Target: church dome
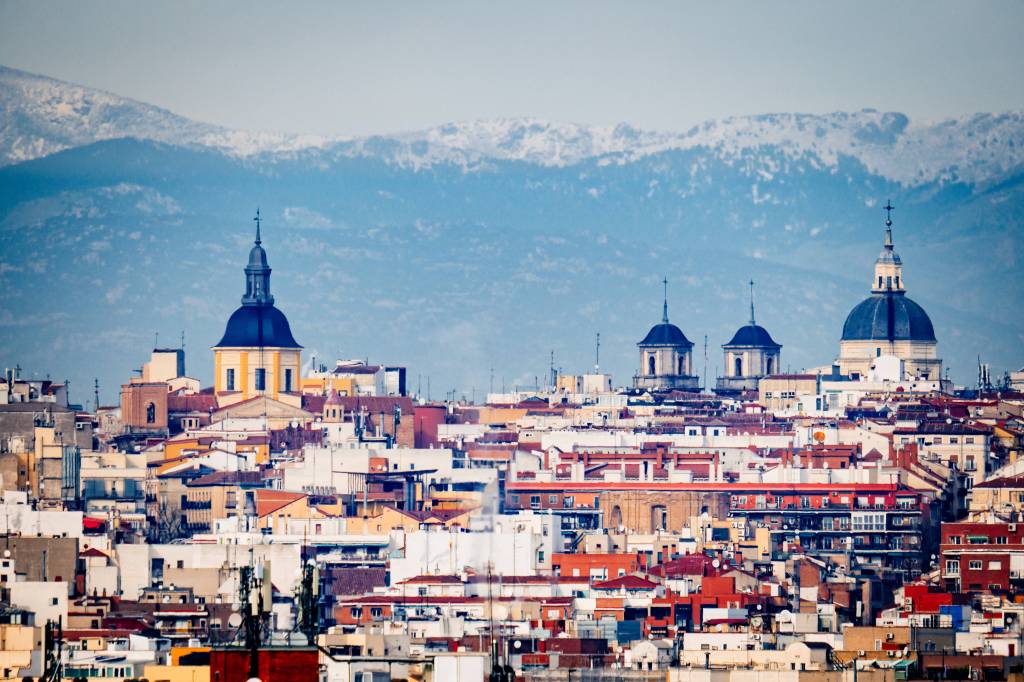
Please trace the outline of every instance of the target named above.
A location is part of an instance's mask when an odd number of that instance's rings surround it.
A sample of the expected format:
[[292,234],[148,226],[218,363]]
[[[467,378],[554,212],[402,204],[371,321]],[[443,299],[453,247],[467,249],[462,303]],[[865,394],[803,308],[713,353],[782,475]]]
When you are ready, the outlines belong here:
[[652,327],[646,336],[639,344],[641,346],[681,346],[692,347],[693,345],[676,325],[667,322],[663,322]]
[[766,329],[759,325],[750,323],[739,328],[726,346],[751,346],[781,348],[781,345],[775,342]]
[[936,342],[936,338],[931,320],[922,307],[902,293],[896,292],[874,294],[860,303],[851,311],[844,324],[841,341],[865,340],[908,341]]
[[256,347],[303,348],[294,340],[287,317],[273,305],[243,305],[232,314],[227,323],[224,335],[214,348],[252,348]]

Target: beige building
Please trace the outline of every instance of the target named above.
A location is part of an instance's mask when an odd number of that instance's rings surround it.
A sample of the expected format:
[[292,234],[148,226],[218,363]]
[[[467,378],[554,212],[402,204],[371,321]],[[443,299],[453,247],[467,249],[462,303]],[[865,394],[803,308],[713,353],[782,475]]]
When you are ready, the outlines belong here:
[[817,394],[818,378],[815,374],[778,374],[764,377],[758,382],[759,402],[768,412],[780,412],[792,410],[799,401],[799,396]]
[[300,384],[301,348],[292,335],[288,321],[284,314],[274,306],[274,298],[270,292],[270,268],[260,238],[259,224],[257,222],[257,236],[245,268],[246,288],[240,306],[229,318],[224,335],[214,348],[215,388],[219,404],[226,405],[263,395],[296,406],[301,404]]
[[902,361],[907,377],[934,380],[941,378],[942,363],[937,354],[937,343],[932,322],[922,307],[905,295],[905,284],[900,256],[894,251],[891,226],[891,220],[887,219],[884,247],[875,264],[870,297],[854,307],[844,323],[838,362],[841,373],[855,379],[868,376],[875,358],[885,355],[894,355]]

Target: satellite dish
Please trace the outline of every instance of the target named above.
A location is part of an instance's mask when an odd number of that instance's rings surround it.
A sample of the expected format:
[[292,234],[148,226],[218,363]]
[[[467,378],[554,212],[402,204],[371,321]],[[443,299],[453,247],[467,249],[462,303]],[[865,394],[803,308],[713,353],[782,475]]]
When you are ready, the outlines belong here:
[[228,626],[235,628],[239,627],[242,623],[242,618],[240,614],[236,613],[232,613],[228,619]]
[[517,649],[521,648],[523,643],[519,640],[515,640],[513,643],[513,647]]

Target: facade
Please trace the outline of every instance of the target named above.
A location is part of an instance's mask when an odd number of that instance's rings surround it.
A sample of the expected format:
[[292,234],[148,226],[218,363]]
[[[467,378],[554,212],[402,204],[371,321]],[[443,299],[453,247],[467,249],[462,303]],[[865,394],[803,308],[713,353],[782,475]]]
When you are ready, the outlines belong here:
[[270,268],[261,242],[259,222],[257,220],[257,235],[245,269],[246,290],[241,300],[242,305],[229,318],[224,335],[214,348],[215,392],[222,405],[264,396],[297,406],[301,405],[300,388],[301,348],[292,335],[288,321],[284,314],[274,306],[274,298],[270,292]]
[[763,377],[758,383],[759,397],[759,403],[766,409],[772,412],[782,412],[792,410],[799,402],[800,396],[818,393],[819,378],[812,374],[777,374]]
[[887,219],[884,247],[875,264],[870,297],[855,306],[848,316],[843,326],[838,363],[842,374],[858,379],[869,375],[875,358],[888,354],[902,359],[906,376],[927,380],[941,379],[942,363],[937,354],[937,343],[932,322],[922,307],[906,296],[901,259],[894,249],[892,237],[891,220]]
[[942,578],[948,591],[995,594],[1006,593],[1024,588],[1024,523],[988,523],[962,522],[943,524],[940,549]]
[[639,372],[634,378],[634,386],[639,389],[658,391],[678,390],[683,391],[699,391],[699,378],[693,374],[692,361],[692,352],[693,344],[677,326],[669,322],[666,293],[663,308],[663,317],[661,323],[653,326],[644,338],[637,344],[639,353]]

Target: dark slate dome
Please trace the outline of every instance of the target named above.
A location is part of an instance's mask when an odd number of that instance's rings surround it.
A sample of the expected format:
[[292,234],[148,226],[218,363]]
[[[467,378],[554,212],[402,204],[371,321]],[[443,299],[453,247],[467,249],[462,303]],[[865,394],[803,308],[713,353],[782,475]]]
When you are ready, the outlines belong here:
[[232,314],[228,321],[224,335],[214,348],[257,347],[302,348],[294,339],[287,319],[283,313],[272,305],[243,305]]
[[653,326],[646,336],[638,345],[675,346],[683,346],[692,347],[693,345],[685,336],[681,330],[673,324],[666,322]]
[[781,345],[775,342],[767,331],[762,326],[754,324],[747,324],[737,330],[733,337],[725,346],[759,346],[766,347],[781,348]]
[[851,312],[843,325],[842,341],[865,340],[878,340],[935,342],[936,338],[931,320],[922,307],[898,291],[872,295],[860,303]]

